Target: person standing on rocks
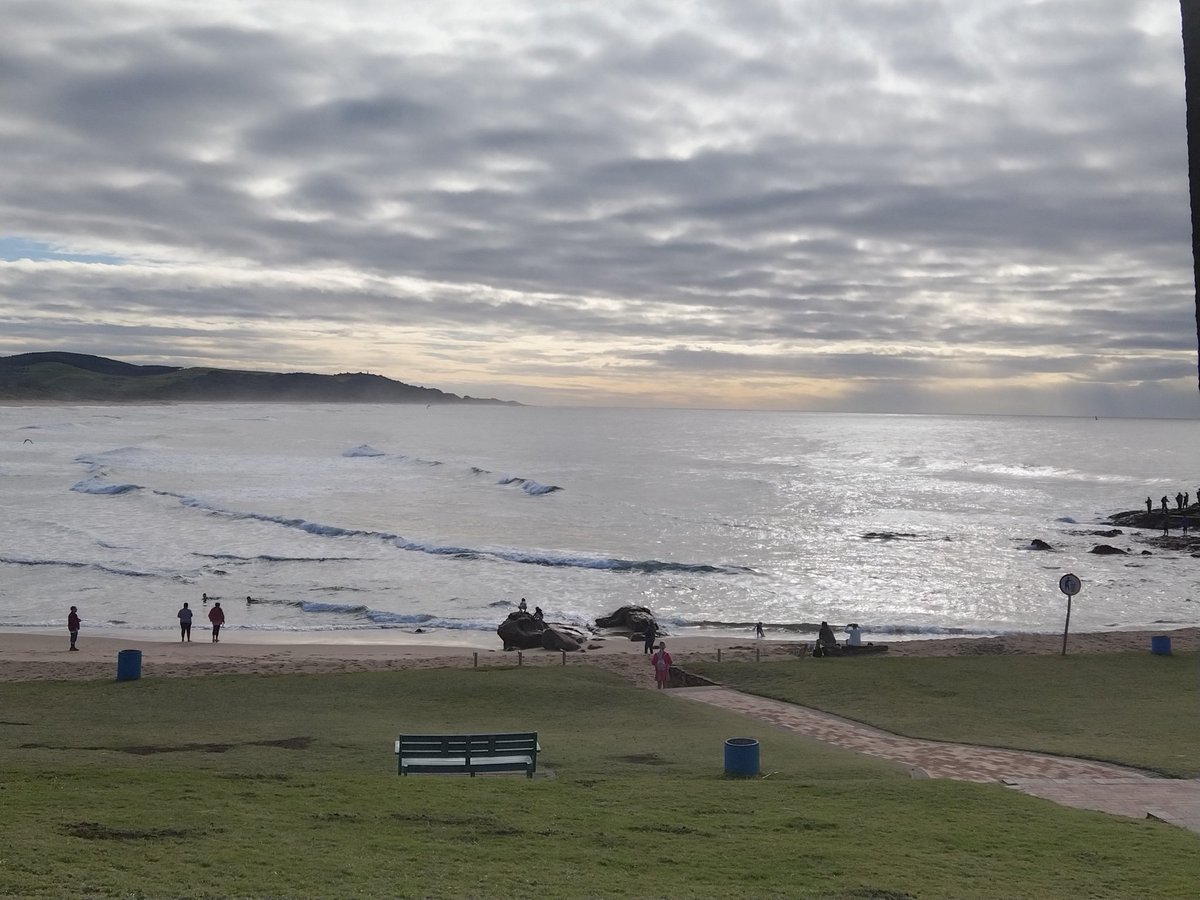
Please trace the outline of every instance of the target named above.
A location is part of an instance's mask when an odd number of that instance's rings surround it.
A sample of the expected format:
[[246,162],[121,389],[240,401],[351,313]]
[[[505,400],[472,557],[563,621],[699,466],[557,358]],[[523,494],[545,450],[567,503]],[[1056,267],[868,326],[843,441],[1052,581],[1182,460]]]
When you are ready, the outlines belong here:
[[656,629],[653,625],[647,624],[644,630],[644,646],[643,655],[650,653],[654,650],[656,634]]
[[1145,501],[1148,513],[1152,512],[1152,499],[1148,496]]
[[76,643],[81,624],[81,620],[77,612],[76,606],[71,606],[68,615],[67,620],[70,642],[69,651],[78,651]]

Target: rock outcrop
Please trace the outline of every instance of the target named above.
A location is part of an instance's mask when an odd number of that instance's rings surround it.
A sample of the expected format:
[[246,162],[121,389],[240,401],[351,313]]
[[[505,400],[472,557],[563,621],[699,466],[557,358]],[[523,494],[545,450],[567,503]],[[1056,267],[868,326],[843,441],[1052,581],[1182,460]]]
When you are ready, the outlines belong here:
[[546,627],[541,636],[541,645],[543,649],[554,651],[572,652],[581,651],[581,642],[573,636],[553,627]]
[[648,608],[641,606],[623,606],[610,615],[598,617],[595,621],[597,627],[628,634],[631,639],[642,639],[648,629],[652,630],[654,635],[661,633],[653,614]]
[[504,650],[520,650],[542,648],[542,634],[546,627],[543,621],[526,612],[514,611],[498,626],[497,632],[502,641]]
[[550,624],[527,612],[514,611],[498,626],[497,633],[503,643],[503,650],[520,650],[543,649],[569,652],[582,651],[588,635],[576,628],[559,623]]

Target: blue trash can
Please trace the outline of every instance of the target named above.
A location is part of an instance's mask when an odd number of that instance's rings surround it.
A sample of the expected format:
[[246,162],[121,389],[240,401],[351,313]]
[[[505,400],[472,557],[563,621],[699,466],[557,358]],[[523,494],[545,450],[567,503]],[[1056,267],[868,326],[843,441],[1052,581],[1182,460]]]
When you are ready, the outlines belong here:
[[1151,652],[1157,655],[1172,655],[1171,642],[1171,638],[1168,636],[1151,636]]
[[759,741],[753,738],[738,737],[725,740],[724,751],[725,775],[739,777],[754,777],[758,775],[760,770],[760,756]]
[[127,649],[118,652],[116,681],[136,680],[140,678],[142,654],[140,650]]

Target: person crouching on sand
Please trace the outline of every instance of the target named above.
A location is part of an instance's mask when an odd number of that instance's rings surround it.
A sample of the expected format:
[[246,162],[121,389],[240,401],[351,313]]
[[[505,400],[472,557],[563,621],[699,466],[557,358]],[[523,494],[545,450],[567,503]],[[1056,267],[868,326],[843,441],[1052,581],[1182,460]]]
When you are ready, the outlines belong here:
[[208,613],[208,617],[212,626],[212,643],[219,642],[219,633],[221,628],[225,621],[225,617],[219,601],[214,604]]
[[666,651],[665,642],[660,642],[658,651],[653,655],[651,661],[655,671],[656,685],[658,689],[662,689],[668,686],[672,661],[670,654]]

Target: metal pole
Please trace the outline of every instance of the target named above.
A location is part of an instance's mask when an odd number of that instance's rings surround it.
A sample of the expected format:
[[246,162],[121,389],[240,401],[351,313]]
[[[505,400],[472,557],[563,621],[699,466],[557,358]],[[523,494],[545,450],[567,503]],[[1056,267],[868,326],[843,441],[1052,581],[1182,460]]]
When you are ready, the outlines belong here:
[[518,650],[518,665],[519,667],[523,665],[523,659],[522,652]]
[[760,661],[760,649],[757,645],[756,648],[756,662]]
[[562,665],[565,666],[566,664],[566,654],[565,650],[561,651],[562,659]]
[[717,647],[717,661],[721,663],[721,648]]
[[1067,647],[1067,635],[1069,628],[1069,623],[1071,607],[1071,597],[1069,594],[1068,596],[1066,620],[1064,630],[1062,649],[1062,655],[1065,656]]
[[478,666],[478,653],[477,651],[473,653],[474,661],[474,667],[477,668]]

